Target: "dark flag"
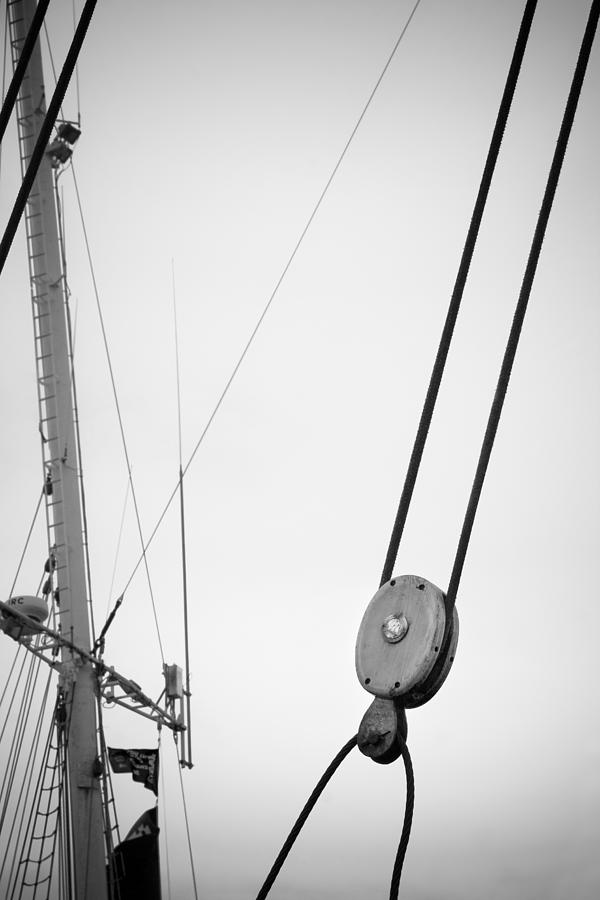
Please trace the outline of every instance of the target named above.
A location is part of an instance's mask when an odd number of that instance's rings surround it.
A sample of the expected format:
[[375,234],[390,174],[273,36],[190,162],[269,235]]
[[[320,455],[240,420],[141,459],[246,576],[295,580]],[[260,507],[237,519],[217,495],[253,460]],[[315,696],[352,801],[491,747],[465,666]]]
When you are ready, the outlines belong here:
[[132,827],[125,838],[115,849],[108,870],[109,883],[112,887],[114,895],[123,900],[161,900],[159,852],[158,840],[157,807],[145,811]]
[[122,749],[108,748],[109,759],[114,774],[131,773],[134,781],[142,782],[146,788],[152,790],[157,797],[158,795],[159,755],[158,749]]

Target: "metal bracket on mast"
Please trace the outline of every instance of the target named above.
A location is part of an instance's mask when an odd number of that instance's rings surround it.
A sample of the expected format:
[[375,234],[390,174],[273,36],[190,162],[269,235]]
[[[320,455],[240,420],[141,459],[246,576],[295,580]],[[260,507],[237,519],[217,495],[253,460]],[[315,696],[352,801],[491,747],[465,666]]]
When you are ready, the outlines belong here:
[[[166,696],[166,701],[164,706],[148,697],[137,683],[127,678],[92,654],[78,647],[59,633],[39,623],[7,603],[0,601],[0,629],[51,667],[62,673],[62,664],[58,658],[59,650],[65,649],[93,666],[96,676],[99,694],[109,704],[116,704],[168,728],[176,734],[186,730],[181,712],[177,713],[175,707],[175,697],[167,679],[167,690],[160,696]],[[166,667],[168,671],[179,667]]]

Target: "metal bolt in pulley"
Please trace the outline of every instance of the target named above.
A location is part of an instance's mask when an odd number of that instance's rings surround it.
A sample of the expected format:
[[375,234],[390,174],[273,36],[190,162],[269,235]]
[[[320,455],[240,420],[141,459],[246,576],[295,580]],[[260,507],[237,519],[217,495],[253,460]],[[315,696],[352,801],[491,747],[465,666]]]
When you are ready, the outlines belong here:
[[358,746],[362,753],[377,762],[386,763],[394,761],[400,753],[398,734],[406,741],[406,725],[405,708],[420,706],[434,695],[443,683],[452,665],[458,638],[458,616],[454,607],[447,635],[444,593],[430,582],[417,576],[406,575],[393,579],[382,586],[375,595],[366,610],[358,632],[356,648],[356,672],[363,687],[376,698],[366,712],[359,729]]

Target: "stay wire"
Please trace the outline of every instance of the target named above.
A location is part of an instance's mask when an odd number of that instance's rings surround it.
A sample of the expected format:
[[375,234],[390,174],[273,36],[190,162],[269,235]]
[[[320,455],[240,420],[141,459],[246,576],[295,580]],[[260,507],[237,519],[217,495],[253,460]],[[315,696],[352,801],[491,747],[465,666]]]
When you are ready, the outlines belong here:
[[70,299],[71,293],[68,285],[63,208],[58,189],[58,176],[54,175],[53,180],[53,185],[57,214],[59,243],[61,252],[63,275],[65,290],[65,306],[67,330],[67,342],[70,367],[72,394],[72,408],[74,419],[74,428],[75,448],[77,460],[77,471],[81,501],[81,508],[83,523],[83,542],[87,590],[88,594],[87,599],[90,615],[92,642],[96,641],[96,631],[94,611],[90,553],[89,548],[89,531],[86,493],[83,472],[83,459],[75,367],[74,330],[70,305]]
[[[207,421],[183,470],[183,476],[186,475],[234,380],[276,296],[332,183],[363,120],[413,18],[422,0],[417,0],[371,92],[347,141],[297,241],[247,342]],[[147,550],[179,490],[179,482],[173,489],[153,530],[145,546]],[[143,560],[143,556],[140,556],[123,591],[127,590]]]
[[[178,759],[178,763],[177,767],[178,771],[184,815],[188,848],[195,900],[198,900],[198,894],[196,876],[193,855],[191,839],[187,806],[182,775],[182,770]],[[176,754],[178,758],[178,749],[176,742],[175,743]],[[176,738],[175,733],[173,738]]]
[[[160,764],[160,792],[163,799],[163,823],[162,827],[164,834],[163,845],[165,854],[166,868],[166,879],[168,900],[172,899],[171,890],[170,857],[169,848],[168,819],[166,805],[166,798],[167,796],[165,788],[164,766]],[[159,727],[158,738],[159,756],[160,758],[161,738],[161,730]]]
[[[13,880],[17,851],[20,846],[23,856],[27,835],[27,830],[23,833],[28,810],[30,822],[34,809],[34,798],[40,795],[38,791],[31,792],[36,765],[41,763],[42,771],[44,764],[43,760],[46,756],[50,737],[47,741],[42,760],[38,760],[38,753],[43,733],[42,726],[48,702],[49,690],[52,678],[53,670],[49,669],[48,674],[37,720],[34,729],[34,739],[31,745],[24,769],[25,776],[21,784],[18,797],[15,804],[15,811],[12,819],[10,832],[7,843],[7,848],[13,840],[13,836],[16,828],[17,832],[14,842],[15,852],[11,865],[10,873],[7,880],[9,885]],[[0,872],[0,880],[4,873],[5,859]],[[14,883],[13,892],[16,888],[16,882]]]
[[24,736],[29,720],[29,716],[32,705],[32,700],[35,690],[41,662],[39,658],[31,655],[22,698],[17,711],[17,719],[8,756],[9,765],[5,767],[0,792],[0,798],[4,799],[0,815],[0,832],[2,831],[9,804],[10,797],[17,769],[19,756]]
[[19,576],[26,552],[28,548],[33,530],[35,526],[44,494],[44,489],[42,489],[39,497],[26,539],[25,543],[10,590],[9,597],[12,597],[14,592],[17,580]]
[[509,113],[514,95],[536,7],[538,0],[527,0],[488,152],[461,259],[437,352],[413,447],[381,577],[380,586],[391,579],[421,462],[458,316],[469,270],[478,236]]
[[[0,710],[2,709],[2,705],[4,701],[7,692],[9,688],[10,680],[13,674],[17,661],[20,652],[22,648],[22,644],[18,643],[16,649],[10,669],[8,673],[4,679],[4,686],[2,692],[0,696]],[[13,695],[14,691],[10,694]]]
[[255,900],[265,900],[269,893],[292,847],[307,819],[327,784],[342,762],[356,745],[358,736],[356,734],[345,744],[332,761],[318,782],[306,803],[282,847]]
[[512,369],[550,215],[587,68],[600,14],[600,0],[593,0],[581,45],[555,149],[522,283],[490,413],[462,528],[446,597],[446,623],[448,627],[455,601],[478,505],[509,383]]
[[[77,203],[79,211],[96,304],[107,362],[120,433],[127,469],[138,532],[142,549],[142,553],[135,571],[143,560],[144,564],[163,667],[165,662],[164,652],[147,557],[147,551],[150,540],[145,544],[141,523],[140,513],[133,481],[131,465],[117,390],[116,383],[100,299],[99,293],[84,214],[74,166],[71,167]],[[122,597],[132,581],[133,575],[120,595]]]
[[[162,661],[164,666],[165,660],[148,562],[145,553],[145,547],[138,504],[134,488],[132,472],[125,436],[112,363],[100,300],[99,293],[83,209],[74,165],[71,157],[70,164],[86,249],[96,304],[100,322],[105,352],[107,360],[122,442],[128,473],[128,480],[131,490],[139,537],[142,548],[142,556],[139,561],[144,561],[146,574]],[[49,35],[46,23],[44,23],[44,31],[53,75],[56,83],[56,72]],[[77,81],[78,124],[80,124],[79,91],[79,85]],[[117,551],[117,557],[121,538],[123,523],[122,518]],[[102,631],[103,636],[106,632],[106,623]],[[110,596],[107,605],[107,618],[110,601]],[[61,106],[61,114],[64,119],[64,113]],[[73,340],[71,336],[71,344],[73,347]],[[73,15],[75,10],[73,2]],[[115,570],[117,560],[115,558]],[[76,69],[76,80],[78,78]]]
[[16,864],[16,858],[18,849],[21,845],[22,834],[25,820],[28,812],[34,767],[42,734],[42,723],[46,708],[52,673],[49,669],[46,686],[34,732],[35,737],[31,744],[27,760],[24,767],[24,773],[27,773],[21,782],[18,796],[14,804],[14,809],[11,819],[11,827],[6,839],[6,850],[0,868],[0,883],[3,879],[5,870],[8,860],[8,855],[12,845],[13,849],[10,872],[7,879],[9,885],[12,881],[14,868]]
[[130,489],[130,481],[128,477],[126,487],[125,498],[123,503],[114,560],[109,591],[107,599],[106,612],[105,614],[107,618],[109,614],[110,602],[112,596],[120,550],[122,538],[125,518]]
[[[32,660],[29,654],[25,654],[22,659],[20,668],[16,679],[16,683],[15,687],[9,695],[10,699],[8,710],[3,717],[3,724],[0,733],[0,745],[3,739],[5,731],[9,723],[9,719],[14,704],[17,699],[17,690],[21,682],[23,672],[28,660]],[[22,646],[20,643],[13,662],[13,666],[9,675],[12,674],[13,668],[16,663],[18,655],[18,651]],[[4,693],[3,691],[2,700],[4,699]]]

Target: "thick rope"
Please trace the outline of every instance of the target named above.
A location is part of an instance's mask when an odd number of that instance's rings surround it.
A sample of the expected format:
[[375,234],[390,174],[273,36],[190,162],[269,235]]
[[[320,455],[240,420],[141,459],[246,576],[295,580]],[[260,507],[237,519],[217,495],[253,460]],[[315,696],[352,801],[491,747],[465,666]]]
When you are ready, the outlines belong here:
[[477,509],[505,398],[546,230],[579,99],[594,39],[600,13],[600,0],[593,0],[570,89],[541,207],[503,360],[494,398],[492,404],[453,567],[446,599],[446,618],[448,624],[454,605]]
[[460,308],[467,278],[502,141],[530,31],[532,21],[538,0],[527,0],[504,90],[468,232],[428,388],[421,416],[381,577],[380,586],[391,579],[414,488],[418,474],[456,322]]
[[405,769],[407,786],[406,791],[405,812],[402,831],[393,869],[390,888],[389,900],[397,900],[402,870],[411,832],[415,793],[414,776],[411,758],[406,743],[398,729],[397,737],[401,747],[401,752]]
[[[4,99],[0,113],[0,143],[4,137],[5,132],[17,99],[18,93],[26,73],[27,68],[49,4],[49,0],[39,0],[28,32],[22,47],[18,62],[15,67],[12,79]],[[8,10],[5,17],[8,25]]]
[[343,760],[357,744],[357,735],[354,735],[344,746],[332,761],[315,787],[286,840],[255,900],[265,900],[294,843],[307,819],[327,784]]

